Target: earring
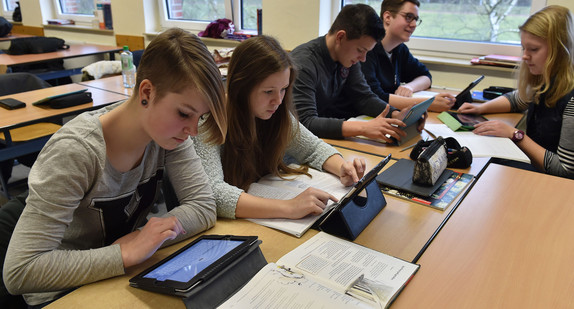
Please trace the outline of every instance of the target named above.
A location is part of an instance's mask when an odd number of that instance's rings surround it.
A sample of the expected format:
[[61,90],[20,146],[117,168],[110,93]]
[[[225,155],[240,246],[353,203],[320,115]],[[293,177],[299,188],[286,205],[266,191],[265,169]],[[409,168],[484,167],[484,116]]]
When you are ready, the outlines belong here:
[[143,99],[141,102],[141,103],[143,106],[147,106],[148,102],[147,100]]

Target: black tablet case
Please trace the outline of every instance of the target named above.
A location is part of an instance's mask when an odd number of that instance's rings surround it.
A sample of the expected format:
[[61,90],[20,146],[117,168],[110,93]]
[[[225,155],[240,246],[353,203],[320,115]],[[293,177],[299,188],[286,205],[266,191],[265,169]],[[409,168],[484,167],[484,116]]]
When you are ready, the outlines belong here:
[[238,258],[213,277],[190,291],[182,295],[183,301],[188,309],[195,308],[215,308],[230,297],[244,285],[261,269],[268,264],[259,246],[262,240],[259,240],[249,248],[242,256]]
[[374,177],[365,187],[367,196],[363,197],[358,195],[344,205],[336,208],[319,224],[319,228],[324,232],[353,241],[386,205],[386,201]]
[[436,182],[434,186],[428,186],[418,185],[412,182],[412,178],[414,169],[415,161],[407,159],[400,159],[376,177],[376,180],[379,184],[412,193],[421,196],[427,197],[431,195],[452,175],[453,171],[446,169],[444,171]]

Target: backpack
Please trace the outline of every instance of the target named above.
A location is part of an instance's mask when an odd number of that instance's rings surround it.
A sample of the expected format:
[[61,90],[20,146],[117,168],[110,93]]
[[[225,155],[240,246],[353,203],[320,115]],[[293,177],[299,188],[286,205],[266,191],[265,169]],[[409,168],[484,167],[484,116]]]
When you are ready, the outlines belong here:
[[11,23],[6,19],[5,18],[0,16],[0,37],[4,37],[8,35],[11,31],[13,27],[12,23]]
[[64,40],[59,38],[53,37],[28,37],[26,38],[21,38],[13,40],[7,52],[8,54],[12,55],[35,54],[53,52],[62,49],[68,49],[70,45],[66,45]]

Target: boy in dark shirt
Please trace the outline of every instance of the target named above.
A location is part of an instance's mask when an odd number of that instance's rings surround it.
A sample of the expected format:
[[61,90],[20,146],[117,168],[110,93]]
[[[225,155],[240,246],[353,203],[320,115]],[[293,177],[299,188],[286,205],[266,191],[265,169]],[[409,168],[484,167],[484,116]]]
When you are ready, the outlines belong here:
[[[341,138],[360,135],[392,142],[391,137],[399,139],[406,134],[399,128],[405,126],[402,120],[407,109],[402,112],[390,106],[371,91],[361,71],[359,62],[364,62],[367,54],[384,35],[383,23],[377,13],[367,4],[346,5],[338,15],[327,35],[312,40],[295,48],[291,54],[297,65],[298,74],[293,90],[294,100],[301,123],[317,136],[324,138]],[[344,120],[358,115],[367,115],[375,118],[367,122],[349,121]],[[423,129],[424,119],[420,121],[419,130]]]

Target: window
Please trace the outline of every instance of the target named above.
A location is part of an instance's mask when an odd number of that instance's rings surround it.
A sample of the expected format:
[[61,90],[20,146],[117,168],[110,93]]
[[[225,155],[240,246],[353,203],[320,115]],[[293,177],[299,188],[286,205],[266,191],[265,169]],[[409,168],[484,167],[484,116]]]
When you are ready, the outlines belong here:
[[161,7],[163,15],[162,22],[162,27],[180,27],[199,31],[204,30],[209,23],[217,19],[224,18],[232,20],[235,26],[236,30],[256,30],[257,26],[257,9],[260,9],[262,5],[262,0],[161,0]]
[[3,6],[5,11],[13,11],[15,7],[16,9],[17,4],[15,3],[19,0],[3,0]]
[[55,18],[64,19],[69,19],[73,20],[77,22],[81,22],[90,23],[95,17],[94,12],[96,9],[96,0],[54,0],[55,14]]
[[90,15],[93,16],[95,7],[93,0],[59,0],[59,13],[64,14]]
[[[449,52],[474,55],[500,53],[514,55],[520,55],[520,42],[518,27],[532,14],[546,5],[546,0],[446,0],[419,0],[421,4],[419,10],[420,17],[423,21],[416,29],[409,43],[409,48],[438,52]],[[354,1],[344,0],[341,5],[356,3],[365,3],[371,5],[379,14],[381,1],[365,0]]]

